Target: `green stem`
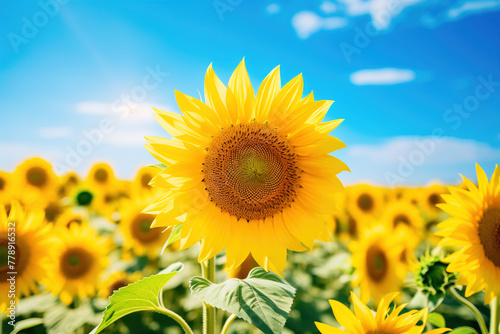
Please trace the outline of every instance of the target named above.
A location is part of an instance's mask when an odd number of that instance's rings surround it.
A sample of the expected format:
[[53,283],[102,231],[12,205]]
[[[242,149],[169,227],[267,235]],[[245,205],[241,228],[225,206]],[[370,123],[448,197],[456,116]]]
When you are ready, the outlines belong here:
[[[215,334],[216,328],[216,309],[212,306],[204,302],[203,313],[203,334]],[[211,282],[215,284],[215,257],[214,257],[202,263],[202,276]]]
[[482,334],[488,334],[488,330],[485,322],[479,310],[468,300],[464,297],[459,294],[452,286],[449,290],[449,291],[454,298],[460,303],[465,306],[467,306],[473,312],[481,330]]
[[490,310],[491,314],[490,321],[490,334],[499,334],[500,318],[500,297],[496,296],[492,301],[490,304]]
[[221,334],[227,334],[230,325],[237,317],[236,315],[232,314],[226,321],[223,328],[221,332]]
[[183,329],[187,334],[194,334],[192,330],[185,320],[180,316],[176,313],[172,311],[165,308],[156,308],[157,312],[161,313],[168,316],[178,323]]

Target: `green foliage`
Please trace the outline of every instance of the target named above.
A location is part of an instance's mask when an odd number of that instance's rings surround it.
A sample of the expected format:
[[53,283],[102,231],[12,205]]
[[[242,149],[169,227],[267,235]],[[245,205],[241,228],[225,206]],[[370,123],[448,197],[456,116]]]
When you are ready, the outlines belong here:
[[193,277],[190,282],[190,287],[193,294],[203,301],[213,306],[230,312],[250,323],[265,333],[281,333],[286,321],[292,305],[296,290],[281,277],[271,272],[267,272],[263,269],[258,267],[251,270],[246,279],[231,279],[219,284],[214,284],[202,277]]
[[450,334],[478,334],[478,333],[474,328],[466,326],[461,326],[463,327],[459,327],[450,332]]
[[427,321],[436,327],[441,328],[447,327],[446,326],[445,318],[440,314],[438,313],[430,313],[429,315],[428,313],[428,317]]
[[43,319],[41,318],[30,318],[18,322],[17,324],[16,322],[15,329],[10,333],[13,334],[20,333],[20,331],[43,324]]
[[146,311],[152,311],[161,312],[165,310],[163,306],[162,295],[163,287],[167,284],[170,279],[176,275],[178,271],[182,270],[183,265],[180,263],[175,263],[157,274],[138,281],[120,289],[113,294],[110,298],[110,303],[104,312],[103,318],[100,323],[90,334],[95,334],[99,333],[104,329],[117,320],[133,312]]

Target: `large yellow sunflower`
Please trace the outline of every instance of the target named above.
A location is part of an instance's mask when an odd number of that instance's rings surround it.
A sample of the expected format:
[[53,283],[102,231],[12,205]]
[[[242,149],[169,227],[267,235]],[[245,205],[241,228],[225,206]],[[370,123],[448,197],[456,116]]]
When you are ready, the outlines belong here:
[[443,238],[438,245],[443,246],[457,246],[461,248],[447,257],[445,261],[450,263],[447,270],[451,272],[460,272],[457,283],[463,285],[467,285],[465,295],[469,296],[485,289],[485,304],[490,302],[495,296],[500,295],[500,170],[497,164],[490,182],[481,167],[476,164],[478,182],[478,186],[474,185],[471,181],[464,177],[468,190],[457,187],[449,187],[450,194],[441,195],[446,203],[438,206],[451,215],[451,217],[438,225],[439,231],[435,233]]
[[[415,310],[400,314],[407,304],[403,304],[399,306],[395,305],[391,312],[390,305],[399,293],[391,293],[384,296],[378,305],[375,316],[372,312],[365,304],[363,304],[355,294],[351,292],[351,296],[353,304],[354,313],[343,304],[335,300],[330,300],[330,304],[336,319],[345,330],[340,329],[320,322],[314,322],[321,334],[342,334],[346,333],[363,334],[373,333],[382,334],[421,334],[425,328],[427,321],[428,313],[428,309],[425,308],[419,311]],[[448,328],[439,328],[426,332],[426,334],[438,334],[450,331]]]
[[[49,254],[52,244],[49,236],[51,229],[51,225],[45,223],[42,210],[25,213],[22,208],[19,202],[15,201],[10,205],[12,206],[8,218],[3,207],[0,207],[0,312],[3,312],[10,302],[8,298],[10,286],[8,279],[15,275],[15,302],[17,302],[21,296],[28,296],[33,292],[37,292],[37,284],[45,275],[45,271],[44,266],[49,258]],[[10,274],[13,272],[17,274]]]
[[157,214],[154,226],[172,226],[182,222],[181,241],[182,248],[187,248],[202,240],[199,262],[210,259],[225,248],[229,271],[237,267],[251,254],[262,267],[281,273],[285,265],[287,249],[302,251],[312,247],[314,240],[331,241],[323,215],[331,215],[336,209],[332,194],[343,189],[337,175],[349,167],[328,153],[346,147],[340,140],[328,134],[340,124],[342,119],[320,123],[333,101],[314,101],[312,93],[302,99],[303,82],[301,74],[281,88],[279,66],[264,79],[255,97],[243,60],[231,76],[227,87],[218,79],[210,64],[205,77],[205,102],[176,91],[176,98],[183,115],[157,110],[156,120],[174,137],[170,139],[149,137],[147,147],[151,154],[168,167],[161,171],[152,181],[151,185],[165,189],[164,194],[149,206],[145,212]]
[[378,224],[373,226],[370,230],[365,230],[358,241],[354,241],[350,243],[349,248],[352,253],[352,261],[355,272],[355,278],[352,283],[353,287],[360,286],[362,299],[366,304],[372,297],[376,304],[384,295],[390,292],[399,291],[402,287],[407,268],[401,261],[404,248],[404,240],[397,235],[394,230],[388,228],[382,224]]
[[51,256],[51,260],[48,267],[47,276],[43,283],[48,291],[54,295],[58,295],[62,302],[68,305],[72,303],[73,299],[77,296],[80,298],[91,297],[95,295],[99,277],[106,268],[108,264],[108,260],[107,255],[110,249],[110,245],[109,240],[102,237],[97,237],[95,231],[89,228],[83,227],[77,224],[70,224],[69,228],[60,228],[57,230],[58,242]]

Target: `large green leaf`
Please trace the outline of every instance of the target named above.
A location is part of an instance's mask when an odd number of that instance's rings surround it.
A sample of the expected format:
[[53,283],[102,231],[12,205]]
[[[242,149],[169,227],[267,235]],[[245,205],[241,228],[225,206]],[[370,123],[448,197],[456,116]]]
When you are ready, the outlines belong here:
[[444,328],[446,325],[445,319],[441,314],[437,313],[430,313],[429,312],[427,321],[433,325],[439,328]]
[[190,281],[190,287],[193,294],[203,301],[213,306],[230,312],[250,323],[265,333],[281,333],[287,319],[295,294],[296,290],[281,277],[271,272],[267,272],[263,269],[258,267],[251,270],[247,278],[243,280],[239,279],[230,279],[223,283],[219,284],[214,284],[202,277],[193,277]]
[[15,334],[21,332],[19,331],[23,330],[43,324],[43,319],[41,318],[30,318],[28,319],[22,320],[16,323],[14,329],[11,333],[11,334]]
[[157,274],[148,277],[131,284],[116,291],[110,298],[110,303],[104,312],[103,318],[100,323],[90,334],[95,334],[99,333],[108,326],[117,320],[133,312],[146,311],[156,311],[162,313],[163,308],[161,298],[163,287],[167,284],[170,279],[176,275],[178,271],[182,270],[183,265],[180,263],[175,263]]

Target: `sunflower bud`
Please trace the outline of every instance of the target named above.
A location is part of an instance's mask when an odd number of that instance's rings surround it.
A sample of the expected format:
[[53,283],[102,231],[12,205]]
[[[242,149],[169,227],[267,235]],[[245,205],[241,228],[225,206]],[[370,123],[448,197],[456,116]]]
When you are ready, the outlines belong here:
[[440,252],[437,254],[431,254],[427,251],[420,259],[415,275],[415,282],[418,288],[422,290],[422,292],[431,296],[435,296],[437,294],[445,294],[447,289],[455,284],[456,280],[456,276],[454,273],[450,273],[446,271],[447,264],[443,260],[443,256]]

